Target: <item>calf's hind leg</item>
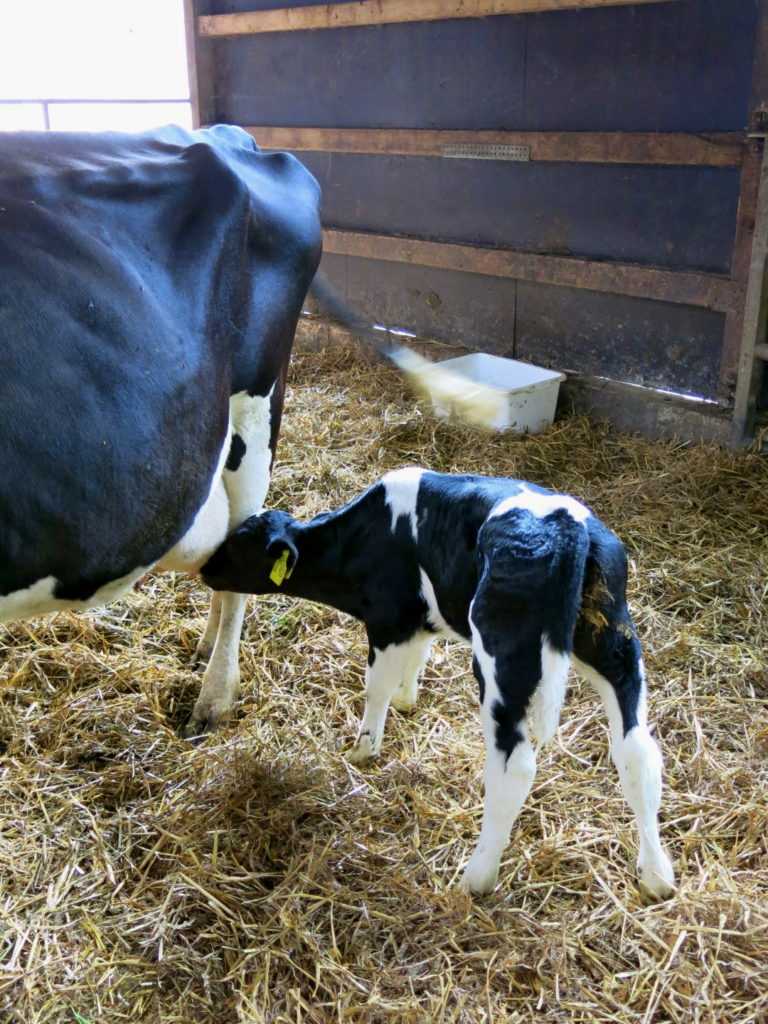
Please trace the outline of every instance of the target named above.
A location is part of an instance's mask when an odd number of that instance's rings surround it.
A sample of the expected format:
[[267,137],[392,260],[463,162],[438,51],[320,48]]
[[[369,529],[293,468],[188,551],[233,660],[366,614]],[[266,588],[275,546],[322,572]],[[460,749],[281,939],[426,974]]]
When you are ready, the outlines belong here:
[[[477,846],[466,866],[461,882],[462,888],[478,894],[488,893],[495,887],[504,850],[509,841],[511,830],[532,787],[536,770],[536,756],[529,734],[526,713],[529,702],[538,689],[564,690],[562,666],[563,659],[542,659],[541,633],[533,633],[526,639],[517,637],[500,658],[492,656],[485,647],[480,632],[470,616],[473,642],[473,667],[480,687],[481,701],[481,719],[485,746],[483,819]],[[549,678],[551,669],[558,678]]]
[[[620,629],[601,630],[608,657],[598,660],[601,670],[573,656],[574,667],[593,687],[602,699],[609,720],[612,758],[617,769],[623,793],[635,816],[639,837],[638,875],[642,887],[656,899],[668,899],[675,891],[674,867],[661,845],[657,816],[661,801],[662,781],[662,759],[660,751],[648,729],[644,671],[636,639]],[[596,660],[594,648],[590,653],[592,660]]]

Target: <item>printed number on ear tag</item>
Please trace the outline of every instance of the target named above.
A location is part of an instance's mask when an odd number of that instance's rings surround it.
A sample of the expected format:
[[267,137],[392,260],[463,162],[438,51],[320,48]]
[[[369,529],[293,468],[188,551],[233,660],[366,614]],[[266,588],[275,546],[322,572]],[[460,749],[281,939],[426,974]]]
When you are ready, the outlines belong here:
[[282,585],[285,578],[290,578],[291,572],[288,568],[287,563],[289,555],[289,549],[286,548],[275,562],[270,573],[270,580],[278,586]]

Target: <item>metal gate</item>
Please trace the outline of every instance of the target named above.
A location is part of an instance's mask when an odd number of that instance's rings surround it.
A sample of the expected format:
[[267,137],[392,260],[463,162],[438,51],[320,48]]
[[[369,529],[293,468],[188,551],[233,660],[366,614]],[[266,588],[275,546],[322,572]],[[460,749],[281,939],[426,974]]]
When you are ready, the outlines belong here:
[[755,410],[765,403],[760,391],[765,325],[766,170],[760,171],[768,107],[767,0],[365,0],[273,8],[268,0],[187,0],[193,95],[199,125],[223,121],[247,127],[262,148],[294,151],[323,186],[324,271],[352,303],[383,323],[464,348],[508,355],[569,372],[566,399],[634,430],[738,444],[754,429]]

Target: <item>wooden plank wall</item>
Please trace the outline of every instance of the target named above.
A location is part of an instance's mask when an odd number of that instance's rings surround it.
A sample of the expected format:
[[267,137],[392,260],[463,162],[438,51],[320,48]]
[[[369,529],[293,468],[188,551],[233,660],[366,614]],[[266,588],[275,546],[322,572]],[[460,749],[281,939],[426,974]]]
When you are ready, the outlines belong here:
[[[292,150],[314,172],[324,189],[325,271],[350,300],[380,321],[449,343],[522,358],[568,371],[591,404],[632,428],[722,440],[744,431],[761,397],[752,375],[748,402],[735,423],[734,396],[744,360],[745,305],[753,249],[761,144],[747,133],[764,74],[756,42],[766,23],[766,0],[427,0],[368,0],[322,4],[304,0],[276,10],[271,0],[187,0],[200,124],[222,121],[244,125],[263,148]],[[459,146],[527,147],[527,160],[471,159],[453,156]],[[668,391],[707,400],[671,408]],[[640,385],[665,393],[659,414],[652,412],[657,395],[623,385]]]

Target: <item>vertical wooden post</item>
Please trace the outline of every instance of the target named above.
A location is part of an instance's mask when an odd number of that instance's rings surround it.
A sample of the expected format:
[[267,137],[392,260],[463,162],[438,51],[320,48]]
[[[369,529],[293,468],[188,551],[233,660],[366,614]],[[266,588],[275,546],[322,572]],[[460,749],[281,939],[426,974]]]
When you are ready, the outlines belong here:
[[758,190],[756,214],[744,309],[740,356],[733,414],[733,443],[738,446],[751,434],[753,429],[757,394],[761,383],[763,364],[758,347],[765,341],[768,309],[767,259],[768,255],[768,146],[763,139],[763,154]]
[[730,349],[737,371],[734,397],[732,443],[738,448],[752,435],[757,402],[763,371],[761,348],[765,340],[766,322],[766,245],[768,241],[768,186],[766,182],[766,152],[768,145],[765,120],[768,114],[768,0],[758,0],[758,15],[749,111],[752,131],[750,146],[744,157],[738,225],[731,276],[745,288],[743,311],[738,318],[727,318],[725,352]]
[[184,9],[187,61],[193,124],[194,129],[206,124],[215,123],[217,119],[215,105],[214,40],[200,37],[198,31],[198,8],[200,0],[184,0]]

